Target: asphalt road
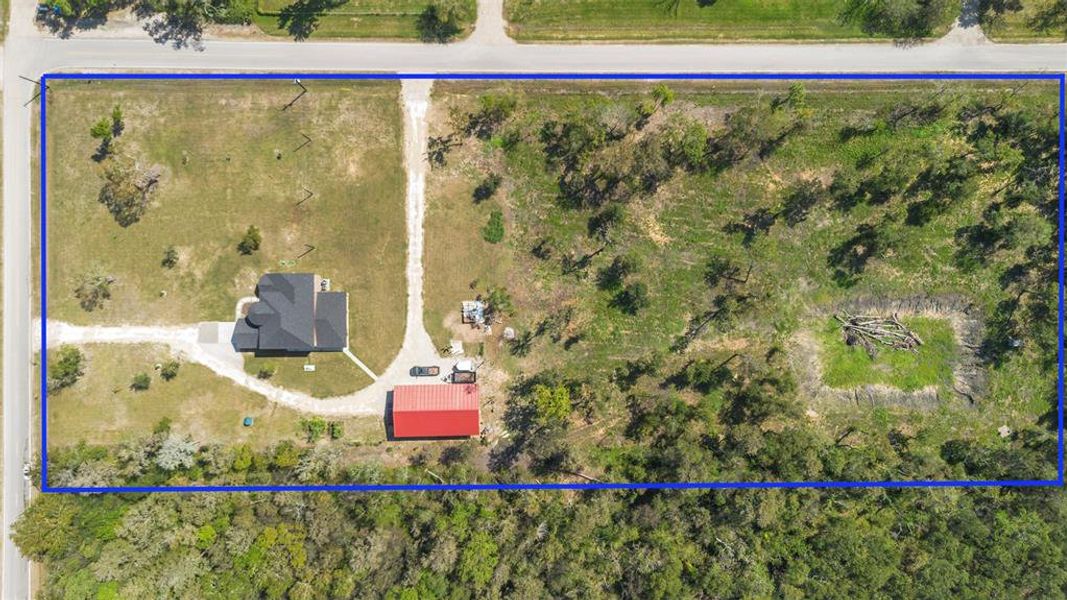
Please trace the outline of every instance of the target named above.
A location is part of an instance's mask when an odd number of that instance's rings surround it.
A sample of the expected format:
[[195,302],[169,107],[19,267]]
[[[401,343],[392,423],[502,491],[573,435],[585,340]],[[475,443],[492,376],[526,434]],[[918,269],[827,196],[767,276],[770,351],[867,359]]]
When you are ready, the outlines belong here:
[[[444,45],[341,42],[239,41],[206,40],[197,48],[176,49],[141,36],[126,38],[84,36],[63,40],[42,36],[32,26],[33,0],[12,1],[10,28],[4,50],[3,79],[3,397],[4,437],[3,480],[3,600],[29,597],[29,566],[9,541],[10,525],[23,510],[27,491],[22,472],[31,431],[32,372],[31,313],[31,173],[31,108],[24,105],[34,94],[34,85],[19,79],[62,70],[114,70],[321,71],[581,73],[747,72],[782,73],[822,72],[1067,71],[1067,45],[1041,44],[1020,45],[982,44],[951,36],[941,41],[908,48],[888,44],[690,45],[518,45],[488,27],[499,28],[502,21],[493,15],[478,20],[481,27],[466,43]],[[480,5],[498,10],[501,0],[481,0]]]

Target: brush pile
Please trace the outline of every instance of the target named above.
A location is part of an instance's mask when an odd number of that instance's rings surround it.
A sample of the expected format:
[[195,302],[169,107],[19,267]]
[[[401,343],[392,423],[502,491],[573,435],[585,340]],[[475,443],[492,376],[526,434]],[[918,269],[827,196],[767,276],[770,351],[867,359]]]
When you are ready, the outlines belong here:
[[846,312],[840,315],[835,315],[835,319],[840,323],[845,343],[850,346],[862,346],[872,359],[876,358],[881,347],[916,352],[923,343],[920,337],[900,322],[896,314],[888,318],[884,317],[867,315],[854,315]]

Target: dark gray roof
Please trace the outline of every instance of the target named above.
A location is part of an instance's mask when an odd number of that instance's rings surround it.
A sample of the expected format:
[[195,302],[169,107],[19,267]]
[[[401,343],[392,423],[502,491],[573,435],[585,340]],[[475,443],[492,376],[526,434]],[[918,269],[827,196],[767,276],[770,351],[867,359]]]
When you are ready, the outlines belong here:
[[[237,351],[301,353],[322,350],[340,350],[347,346],[347,296],[344,292],[319,293],[316,289],[315,275],[307,273],[269,273],[262,276],[256,288],[257,302],[250,306],[247,316],[237,321],[231,341]],[[317,343],[317,333],[329,344]],[[323,297],[330,297],[322,306]]]
[[316,346],[320,349],[330,349],[341,350],[347,346],[347,294],[342,292],[324,292],[318,294],[315,313],[315,324]]

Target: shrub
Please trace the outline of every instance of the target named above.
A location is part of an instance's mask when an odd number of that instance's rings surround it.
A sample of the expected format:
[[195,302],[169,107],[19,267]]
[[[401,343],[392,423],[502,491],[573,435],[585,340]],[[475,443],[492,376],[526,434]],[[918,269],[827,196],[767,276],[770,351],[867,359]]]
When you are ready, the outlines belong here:
[[170,381],[177,377],[180,366],[179,361],[172,360],[163,364],[160,370],[160,376],[165,381]]
[[140,372],[133,377],[130,387],[135,391],[143,391],[148,390],[151,384],[151,378],[146,372]]
[[179,254],[174,246],[168,246],[164,252],[161,264],[164,268],[171,269],[178,265],[179,259]]
[[476,203],[482,202],[494,196],[502,182],[502,177],[496,173],[490,175],[477,186],[473,193],[473,197]]
[[264,380],[269,379],[274,376],[277,371],[277,366],[273,364],[265,364],[260,366],[257,372],[257,378]]
[[260,231],[256,226],[252,225],[246,231],[242,239],[237,246],[239,253],[243,255],[250,255],[259,250],[261,245],[262,239]]
[[49,363],[47,389],[53,392],[73,385],[84,373],[84,357],[78,348],[71,346],[64,346],[59,349],[57,359]]
[[302,419],[300,423],[302,429],[306,436],[307,442],[316,442],[326,432],[327,424],[323,418],[319,417],[313,417],[308,419]]
[[344,435],[344,426],[343,422],[337,421],[331,421],[327,423],[328,430],[328,434],[331,439],[336,440],[342,438]]
[[84,311],[91,312],[102,307],[103,303],[111,297],[110,285],[114,282],[114,278],[104,275],[95,275],[91,274],[83,277],[82,281],[75,290],[75,297],[79,300],[79,304]]
[[494,210],[491,214],[488,222],[482,230],[483,239],[487,242],[494,244],[501,242],[504,236],[504,225],[502,212],[498,210]]
[[627,314],[633,315],[648,306],[649,302],[647,286],[641,282],[637,282],[628,285],[616,295],[612,304]]

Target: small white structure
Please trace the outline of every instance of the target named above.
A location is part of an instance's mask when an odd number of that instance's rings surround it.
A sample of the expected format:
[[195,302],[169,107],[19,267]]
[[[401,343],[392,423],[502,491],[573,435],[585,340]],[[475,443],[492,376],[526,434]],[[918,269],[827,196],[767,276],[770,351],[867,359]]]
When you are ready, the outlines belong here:
[[462,301],[462,322],[477,325],[482,325],[485,321],[485,312],[486,304],[481,301],[476,300],[472,301]]
[[452,356],[459,356],[464,354],[463,344],[461,340],[450,340],[450,346],[449,351]]

